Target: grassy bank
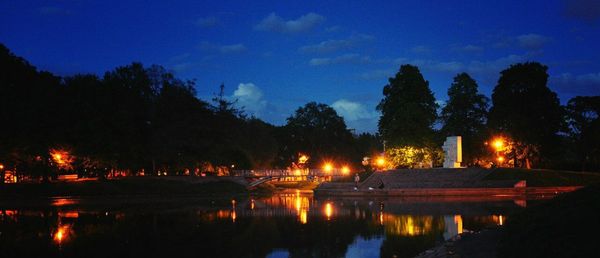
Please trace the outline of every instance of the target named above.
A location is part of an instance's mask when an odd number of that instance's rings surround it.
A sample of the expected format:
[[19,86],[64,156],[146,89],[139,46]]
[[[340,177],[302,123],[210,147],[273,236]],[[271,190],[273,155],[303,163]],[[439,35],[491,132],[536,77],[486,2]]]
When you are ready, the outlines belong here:
[[0,197],[4,198],[17,197],[42,197],[65,196],[96,196],[119,195],[169,195],[194,194],[210,196],[217,195],[232,195],[246,193],[247,191],[244,186],[230,181],[220,180],[214,180],[206,182],[179,180],[172,180],[155,177],[134,177],[114,180],[96,181],[57,182],[45,183],[31,183],[7,184],[0,186]]
[[528,186],[575,186],[573,185],[581,186],[600,183],[600,173],[593,173],[577,172],[539,169],[534,169],[528,170],[524,169],[502,168],[493,169],[490,174],[483,179],[486,180],[526,180]]
[[598,240],[595,235],[600,229],[600,220],[597,215],[600,210],[600,185],[596,184],[577,191],[559,196],[547,202],[535,206],[529,207],[522,212],[511,216],[505,227],[505,233],[500,242],[499,257],[598,257]]

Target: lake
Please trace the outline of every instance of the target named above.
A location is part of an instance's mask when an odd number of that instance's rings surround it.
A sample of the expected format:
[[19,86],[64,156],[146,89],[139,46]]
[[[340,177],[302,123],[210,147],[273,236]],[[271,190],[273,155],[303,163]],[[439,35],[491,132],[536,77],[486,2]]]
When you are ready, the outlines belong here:
[[130,256],[153,257],[406,257],[412,257],[462,232],[503,225],[509,214],[526,206],[530,201],[521,199],[493,198],[396,198],[326,199],[294,191],[263,197],[247,197],[236,199],[217,199],[186,197],[137,198],[123,197],[88,199],[67,198],[4,204],[0,204],[0,257],[116,257]]

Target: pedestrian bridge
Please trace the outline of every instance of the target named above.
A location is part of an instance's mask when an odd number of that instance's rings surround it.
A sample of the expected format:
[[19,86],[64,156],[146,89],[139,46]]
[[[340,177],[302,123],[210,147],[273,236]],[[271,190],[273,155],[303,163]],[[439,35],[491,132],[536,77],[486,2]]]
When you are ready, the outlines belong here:
[[263,183],[271,181],[301,182],[306,181],[317,182],[330,181],[334,178],[346,176],[350,173],[348,172],[344,173],[341,169],[333,169],[326,171],[322,169],[261,169],[257,170],[230,170],[230,176],[243,177],[249,181],[249,187],[255,187]]

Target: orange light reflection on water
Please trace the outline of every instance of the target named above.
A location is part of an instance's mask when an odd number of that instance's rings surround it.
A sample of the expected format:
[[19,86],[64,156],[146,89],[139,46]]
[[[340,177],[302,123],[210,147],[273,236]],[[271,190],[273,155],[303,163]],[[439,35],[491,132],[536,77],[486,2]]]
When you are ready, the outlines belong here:
[[51,205],[54,206],[63,206],[76,204],[79,202],[75,200],[70,198],[55,198],[57,199],[53,199]]
[[61,225],[63,226],[59,226],[53,235],[53,239],[55,243],[59,244],[59,245],[68,240],[70,233],[70,225]]
[[328,202],[328,203],[325,204],[325,213],[327,220],[330,220],[333,212],[332,204]]

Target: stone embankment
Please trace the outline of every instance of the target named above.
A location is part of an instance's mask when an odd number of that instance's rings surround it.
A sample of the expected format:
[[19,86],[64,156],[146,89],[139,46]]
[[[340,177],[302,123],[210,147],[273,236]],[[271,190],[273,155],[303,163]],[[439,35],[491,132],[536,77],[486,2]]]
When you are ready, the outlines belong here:
[[577,190],[581,186],[539,187],[526,187],[526,182],[515,180],[484,180],[491,170],[476,168],[454,169],[440,169],[409,169],[393,170],[374,173],[359,185],[356,190],[353,183],[322,183],[315,191],[315,195],[326,196],[345,196],[349,197],[370,196],[511,196],[534,195],[550,195]]

